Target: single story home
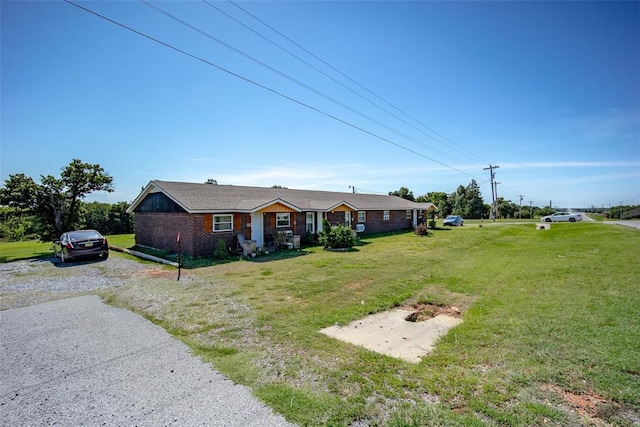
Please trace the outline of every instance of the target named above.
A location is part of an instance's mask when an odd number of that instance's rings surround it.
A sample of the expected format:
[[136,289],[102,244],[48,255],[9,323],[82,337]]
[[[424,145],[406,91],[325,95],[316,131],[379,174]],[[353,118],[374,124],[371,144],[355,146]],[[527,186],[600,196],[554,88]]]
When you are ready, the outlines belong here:
[[135,213],[135,238],[136,244],[177,252],[177,237],[179,232],[182,253],[191,257],[210,256],[221,238],[229,248],[237,248],[239,237],[253,240],[258,248],[271,245],[274,237],[282,234],[303,236],[307,233],[315,234],[321,231],[323,217],[333,224],[342,223],[359,232],[374,233],[407,229],[426,221],[426,213],[436,209],[432,203],[418,203],[395,196],[356,193],[272,188],[162,181],[154,180],[146,186],[127,211]]

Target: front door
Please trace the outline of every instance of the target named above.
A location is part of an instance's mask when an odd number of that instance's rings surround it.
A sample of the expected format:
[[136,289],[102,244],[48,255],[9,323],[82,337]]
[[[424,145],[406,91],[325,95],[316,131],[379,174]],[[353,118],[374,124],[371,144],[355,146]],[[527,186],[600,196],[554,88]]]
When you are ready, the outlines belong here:
[[351,227],[351,219],[352,221],[351,215],[351,211],[345,211],[345,224],[347,227]]
[[264,243],[264,232],[263,213],[252,213],[251,216],[251,240],[256,240],[256,247],[262,247]]

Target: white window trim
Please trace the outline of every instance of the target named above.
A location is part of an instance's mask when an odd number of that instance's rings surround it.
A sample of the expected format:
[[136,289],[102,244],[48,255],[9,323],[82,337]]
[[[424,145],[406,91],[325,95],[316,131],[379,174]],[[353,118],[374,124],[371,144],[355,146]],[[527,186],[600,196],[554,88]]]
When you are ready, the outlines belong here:
[[[289,213],[276,213],[276,226],[277,228],[281,228],[290,227],[291,219],[291,214]],[[286,216],[286,219],[287,223],[285,224],[279,224],[279,221],[284,220],[284,216]]]
[[390,211],[388,210],[384,210],[383,213],[383,220],[385,221],[389,221],[390,219]]
[[358,211],[358,222],[361,223],[366,222],[366,211]]
[[[233,214],[223,214],[215,215],[214,213],[213,218],[213,232],[228,232],[233,230]],[[222,222],[216,221],[217,218],[224,218],[222,217],[227,217],[231,220]],[[229,228],[227,229],[221,229],[217,227],[222,224],[229,224]]]
[[406,210],[406,219],[411,219],[412,217],[412,211],[410,210]]
[[305,230],[311,233],[315,233],[315,217],[314,212],[307,212],[305,216],[306,218]]

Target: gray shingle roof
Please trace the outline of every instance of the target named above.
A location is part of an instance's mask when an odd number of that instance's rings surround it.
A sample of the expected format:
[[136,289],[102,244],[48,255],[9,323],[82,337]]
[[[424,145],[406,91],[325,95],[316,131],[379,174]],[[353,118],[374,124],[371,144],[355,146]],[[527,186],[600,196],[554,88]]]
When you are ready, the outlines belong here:
[[358,210],[404,210],[411,209],[428,210],[436,208],[430,203],[416,203],[396,196],[341,192],[240,186],[161,181],[156,180],[150,182],[140,195],[135,200],[129,210],[132,211],[149,193],[161,191],[187,211],[191,213],[218,212],[252,212],[262,207],[267,206],[278,201],[291,205],[302,211],[326,211],[345,202]]

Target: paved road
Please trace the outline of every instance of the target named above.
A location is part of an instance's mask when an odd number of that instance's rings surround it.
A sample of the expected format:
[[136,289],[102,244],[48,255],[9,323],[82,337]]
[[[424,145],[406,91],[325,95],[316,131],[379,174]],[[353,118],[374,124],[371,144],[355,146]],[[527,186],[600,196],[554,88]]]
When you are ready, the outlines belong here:
[[608,224],[611,224],[620,225],[633,228],[640,229],[640,221],[632,221],[628,220],[626,221],[607,221]]
[[161,425],[254,426],[292,426],[252,396],[246,388],[233,383],[190,354],[187,347],[167,334],[164,330],[141,317],[128,311],[107,306],[97,296],[84,296],[0,312],[0,426],[53,425],[118,425],[157,426]]

